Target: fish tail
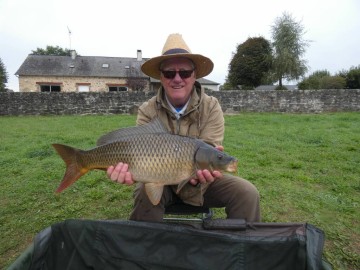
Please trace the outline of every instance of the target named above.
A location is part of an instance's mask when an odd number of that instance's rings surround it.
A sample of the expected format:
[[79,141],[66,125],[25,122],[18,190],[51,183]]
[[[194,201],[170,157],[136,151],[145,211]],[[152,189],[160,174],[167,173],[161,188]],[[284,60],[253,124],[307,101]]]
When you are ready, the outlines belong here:
[[57,193],[59,193],[75,182],[77,180],[83,175],[87,173],[89,169],[82,166],[78,161],[80,159],[76,158],[80,155],[81,155],[80,150],[76,149],[72,147],[60,144],[52,144],[52,145],[65,162],[66,166],[66,170],[62,181],[56,190]]

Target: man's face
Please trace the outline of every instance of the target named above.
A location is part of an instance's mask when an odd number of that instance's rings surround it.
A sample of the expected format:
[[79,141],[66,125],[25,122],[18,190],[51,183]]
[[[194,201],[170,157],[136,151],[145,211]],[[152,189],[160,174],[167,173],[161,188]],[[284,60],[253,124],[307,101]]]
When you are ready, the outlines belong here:
[[[180,58],[174,58],[164,61],[161,66],[161,73],[160,80],[168,98],[171,103],[174,107],[180,107],[186,104],[191,94],[192,89],[196,79],[194,68],[192,61],[188,59],[179,57]],[[173,72],[166,72],[168,71],[176,71],[175,77]],[[167,77],[172,77],[174,78],[165,78]],[[190,76],[187,78],[185,77]]]

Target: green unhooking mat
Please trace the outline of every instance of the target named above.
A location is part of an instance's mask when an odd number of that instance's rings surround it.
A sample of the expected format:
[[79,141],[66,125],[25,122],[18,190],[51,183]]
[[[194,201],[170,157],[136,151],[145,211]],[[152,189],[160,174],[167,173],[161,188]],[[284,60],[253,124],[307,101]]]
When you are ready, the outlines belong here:
[[112,221],[74,220],[67,220],[47,228],[38,234],[29,248],[11,265],[9,269],[102,269],[128,269],[132,270],[141,269],[260,269],[290,269],[294,270],[311,269],[330,269],[330,266],[323,261],[322,256],[324,241],[324,235],[323,231],[309,224],[300,224],[258,223],[248,224],[240,220],[207,220],[203,224],[187,223],[156,223],[119,220]]

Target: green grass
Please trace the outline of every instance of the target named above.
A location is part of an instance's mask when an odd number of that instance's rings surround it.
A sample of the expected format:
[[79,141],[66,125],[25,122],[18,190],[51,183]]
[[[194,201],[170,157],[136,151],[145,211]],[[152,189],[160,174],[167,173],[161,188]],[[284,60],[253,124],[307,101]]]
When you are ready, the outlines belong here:
[[[326,234],[325,256],[335,269],[360,269],[360,263],[360,128],[360,113],[345,113],[306,115],[300,114],[246,114],[226,116],[225,151],[239,159],[239,175],[253,182],[260,191],[263,222],[308,222],[324,230]],[[104,219],[127,219],[132,207],[132,187],[117,185],[107,179],[104,172],[98,171],[91,172],[62,193],[55,195],[54,191],[62,178],[64,171],[64,163],[51,147],[51,143],[63,143],[85,149],[93,147],[98,137],[112,129],[135,125],[135,116],[111,115],[112,116],[0,117],[0,124],[0,257],[0,269],[10,265],[26,248],[38,232],[52,224],[71,218]],[[216,218],[224,216],[224,209],[216,209]]]

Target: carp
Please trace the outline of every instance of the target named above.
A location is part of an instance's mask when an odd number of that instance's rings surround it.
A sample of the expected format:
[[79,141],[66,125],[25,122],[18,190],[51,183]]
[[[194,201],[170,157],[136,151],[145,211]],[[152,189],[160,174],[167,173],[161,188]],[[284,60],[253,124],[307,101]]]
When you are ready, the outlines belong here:
[[56,192],[61,192],[89,171],[95,169],[105,170],[110,166],[122,162],[127,163],[132,174],[134,181],[144,183],[146,192],[151,202],[155,205],[159,204],[163,191],[164,185],[178,185],[177,194],[190,179],[195,178],[197,169],[207,169],[211,171],[216,170],[233,173],[237,171],[237,159],[225,153],[220,151],[199,139],[169,133],[158,118],[149,123],[139,126],[124,128],[113,131],[99,138],[96,147],[89,150],[82,150],[61,144],[51,144],[66,163],[66,170],[63,178]]

